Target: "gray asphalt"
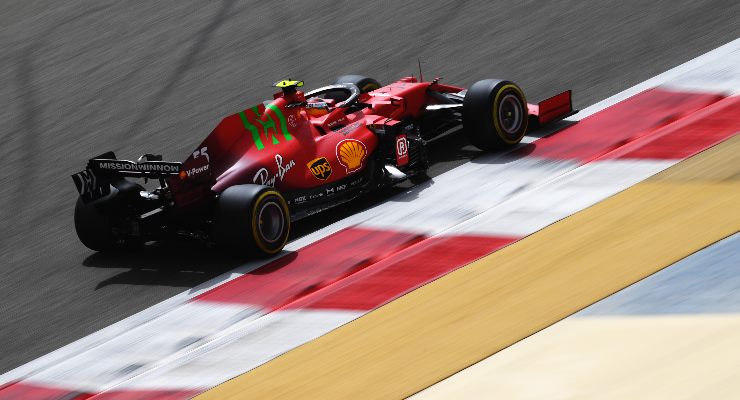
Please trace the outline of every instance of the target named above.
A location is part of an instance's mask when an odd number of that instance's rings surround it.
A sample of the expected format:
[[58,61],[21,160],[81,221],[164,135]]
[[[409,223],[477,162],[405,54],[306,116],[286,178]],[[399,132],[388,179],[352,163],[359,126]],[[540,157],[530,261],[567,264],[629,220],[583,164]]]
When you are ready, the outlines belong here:
[[[222,117],[252,105],[274,93],[269,83],[287,77],[303,79],[309,88],[326,84],[339,74],[360,73],[385,81],[416,72],[417,57],[421,58],[425,77],[442,76],[450,83],[466,85],[483,78],[506,78],[519,82],[532,101],[564,88],[574,89],[576,107],[584,107],[740,36],[740,3],[731,0],[678,2],[666,0],[577,1],[383,2],[344,1],[260,2],[227,0],[206,2],[189,0],[68,2],[28,1],[4,3],[0,19],[0,209],[0,322],[0,373],[13,368],[235,267],[240,262],[194,246],[160,245],[124,257],[95,254],[78,243],[71,221],[76,194],[69,175],[82,169],[88,158],[111,149],[121,158],[134,158],[145,152],[161,152],[167,159],[182,160]],[[438,146],[435,175],[478,154],[460,138],[449,137]],[[298,228],[298,236],[384,199],[381,195],[303,222]]]

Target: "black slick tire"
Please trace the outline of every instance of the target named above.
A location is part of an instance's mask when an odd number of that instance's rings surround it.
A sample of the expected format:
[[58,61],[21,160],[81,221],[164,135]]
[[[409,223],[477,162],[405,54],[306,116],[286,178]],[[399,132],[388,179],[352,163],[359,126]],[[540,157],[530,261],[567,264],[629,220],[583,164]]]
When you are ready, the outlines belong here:
[[377,80],[364,76],[360,75],[344,75],[337,78],[334,83],[337,84],[347,83],[356,85],[360,89],[361,93],[366,93],[379,88],[382,86]]
[[76,232],[79,239],[85,246],[92,250],[102,252],[107,252],[120,251],[125,249],[125,242],[117,238],[113,232],[113,227],[112,218],[99,212],[94,204],[86,204],[78,197],[74,214],[74,223]]
[[527,130],[528,120],[528,112],[526,99],[520,87],[511,81],[489,79],[476,82],[468,90],[463,101],[463,128],[466,136],[472,144],[483,150],[498,150],[508,148],[517,144],[521,141]]
[[250,254],[258,256],[271,256],[281,251],[287,242],[290,231],[290,216],[287,204],[281,194],[271,187],[245,184],[229,187],[220,194],[214,217],[213,233],[216,244],[241,255]]

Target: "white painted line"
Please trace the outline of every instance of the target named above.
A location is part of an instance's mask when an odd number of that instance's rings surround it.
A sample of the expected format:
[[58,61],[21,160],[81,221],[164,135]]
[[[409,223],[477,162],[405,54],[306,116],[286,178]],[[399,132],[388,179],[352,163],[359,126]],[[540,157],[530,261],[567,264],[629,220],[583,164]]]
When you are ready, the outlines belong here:
[[444,234],[479,234],[520,237],[528,235],[601,201],[675,164],[678,160],[607,160],[591,162],[556,177],[526,191],[520,192],[482,213],[448,230]]
[[26,378],[27,382],[65,387],[73,383],[75,389],[95,392],[125,380],[156,363],[184,355],[221,334],[224,329],[253,320],[263,314],[261,310],[240,305],[214,304],[203,302],[186,302],[140,325],[132,326],[125,330],[118,331],[115,336],[75,353],[68,354],[68,358],[57,360],[56,364],[45,367]]
[[151,371],[145,376],[137,377],[115,388],[116,390],[137,389],[207,389],[244,372],[254,368],[298,346],[308,342],[362,315],[362,312],[338,310],[282,310],[268,314],[243,329],[237,331],[227,342],[219,343],[220,347],[198,349],[186,358],[167,364]]

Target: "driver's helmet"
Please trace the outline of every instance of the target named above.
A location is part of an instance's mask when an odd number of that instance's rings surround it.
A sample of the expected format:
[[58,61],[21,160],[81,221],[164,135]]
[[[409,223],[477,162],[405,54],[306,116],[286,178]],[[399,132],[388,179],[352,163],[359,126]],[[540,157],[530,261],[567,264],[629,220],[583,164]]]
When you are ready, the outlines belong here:
[[306,113],[312,117],[320,117],[325,115],[329,113],[328,103],[315,98],[311,98],[313,99],[309,99],[305,106]]

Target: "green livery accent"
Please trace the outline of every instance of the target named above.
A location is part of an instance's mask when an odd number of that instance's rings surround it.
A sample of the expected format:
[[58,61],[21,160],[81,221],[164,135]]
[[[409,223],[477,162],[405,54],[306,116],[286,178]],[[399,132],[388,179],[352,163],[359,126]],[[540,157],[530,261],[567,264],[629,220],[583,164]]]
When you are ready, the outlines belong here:
[[292,140],[292,136],[289,131],[287,126],[287,122],[285,117],[282,112],[278,107],[273,104],[270,104],[265,107],[273,111],[278,117],[280,121],[281,129],[286,140]]
[[[250,109],[259,117],[256,121],[260,124],[266,136],[270,138],[273,145],[281,144],[277,137],[277,128],[273,117],[267,114],[260,114],[259,110],[259,106],[255,106]],[[241,111],[239,115],[245,128],[251,132],[253,140],[257,149],[261,150],[265,148],[264,142],[262,140],[258,127],[248,121],[245,111]],[[283,136],[287,142],[293,139],[293,138],[287,127],[287,122],[285,116],[277,106],[271,104],[265,107],[273,111],[277,115],[280,122],[280,126]],[[267,116],[267,120],[263,122],[262,117],[265,115]],[[272,128],[272,133],[268,132]]]
[[243,111],[238,113],[245,128],[251,132],[254,143],[258,150],[264,149],[264,145],[259,134],[257,127],[250,123],[247,118]]
[[[268,121],[262,121],[262,119],[257,119],[257,122],[261,124],[264,132],[266,136],[272,138],[272,144],[280,144],[276,137],[277,129],[274,121],[269,114],[264,114],[268,117]],[[259,114],[259,109],[257,105],[251,109],[257,115],[261,117],[264,116]],[[269,133],[268,129],[272,129],[274,132],[271,136]]]

